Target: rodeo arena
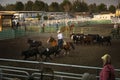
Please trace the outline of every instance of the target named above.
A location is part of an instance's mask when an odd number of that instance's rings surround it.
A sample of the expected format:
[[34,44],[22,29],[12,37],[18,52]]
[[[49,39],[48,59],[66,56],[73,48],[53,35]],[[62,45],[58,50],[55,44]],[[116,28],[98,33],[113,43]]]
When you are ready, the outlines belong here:
[[[108,54],[111,55],[112,63],[115,69],[115,80],[120,80],[120,45],[120,14],[116,13],[114,14],[110,13],[96,14],[89,15],[89,13],[76,13],[58,12],[54,12],[34,11],[0,11],[0,80],[99,80],[99,75],[103,65],[101,58],[104,54]],[[64,42],[62,47],[64,47],[60,50],[55,42],[56,40],[57,42],[57,32],[59,31],[63,34],[63,38]],[[42,16],[39,18],[35,16],[37,16]]]

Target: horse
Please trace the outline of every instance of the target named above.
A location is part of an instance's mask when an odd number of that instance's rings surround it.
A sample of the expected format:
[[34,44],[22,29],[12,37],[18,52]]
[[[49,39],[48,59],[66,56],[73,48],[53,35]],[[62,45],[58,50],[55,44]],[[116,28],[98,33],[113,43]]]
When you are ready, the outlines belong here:
[[29,48],[39,48],[37,47],[42,46],[42,42],[40,41],[33,40],[29,38],[28,37],[27,43],[29,44]]
[[[70,49],[70,48],[75,49],[75,48],[72,42],[68,42],[64,41],[64,42],[61,49],[65,50],[65,53],[69,53]],[[53,46],[58,46],[57,42],[57,40],[52,37],[49,37],[47,41],[47,43],[50,43],[52,47]],[[58,48],[59,48],[60,47],[58,47]]]
[[24,60],[25,60],[31,57],[35,57],[35,60],[37,60],[37,54],[39,54],[39,52],[37,48],[31,48],[33,49],[29,49],[22,52],[22,56],[24,56]]

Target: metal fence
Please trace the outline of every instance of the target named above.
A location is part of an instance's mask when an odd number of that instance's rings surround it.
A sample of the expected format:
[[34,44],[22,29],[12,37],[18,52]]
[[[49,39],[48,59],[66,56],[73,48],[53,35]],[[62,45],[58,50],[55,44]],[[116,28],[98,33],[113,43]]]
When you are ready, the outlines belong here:
[[[97,71],[93,73],[92,74],[96,76],[97,79],[99,79],[98,72],[99,74],[99,70],[103,69],[99,67],[85,66],[78,65],[64,64],[54,63],[46,62],[32,61],[20,60],[10,59],[6,59],[0,58],[0,62],[2,62],[4,63],[4,65],[1,63],[3,65],[0,65],[0,80],[13,80],[17,78],[19,80],[33,80],[29,78],[34,78],[34,80],[47,80],[42,78],[45,77],[45,78],[50,77],[54,77],[54,79],[47,79],[50,80],[81,80],[83,75],[83,73],[68,72],[70,71],[66,70],[68,71],[62,71],[61,68],[60,67],[66,68],[66,67],[74,70],[74,68],[77,68],[77,71],[82,72],[78,70],[81,69],[87,69],[88,72],[90,70],[95,71],[93,70]],[[18,66],[14,66],[13,63],[22,64],[21,63],[27,64],[28,65],[29,63],[29,67],[25,67],[21,66],[20,68],[20,65]],[[120,69],[115,69],[116,72],[119,76],[120,70]],[[120,76],[119,78],[116,78],[116,80],[120,80]],[[6,65],[6,61],[7,62],[10,62],[10,63],[7,63],[9,65]],[[89,72],[91,75],[91,71]],[[34,68],[32,66],[33,64]],[[12,63],[13,64],[9,64],[11,63]],[[58,69],[59,67],[60,69]],[[11,65],[13,66],[10,66]],[[47,70],[44,70],[45,69]]]

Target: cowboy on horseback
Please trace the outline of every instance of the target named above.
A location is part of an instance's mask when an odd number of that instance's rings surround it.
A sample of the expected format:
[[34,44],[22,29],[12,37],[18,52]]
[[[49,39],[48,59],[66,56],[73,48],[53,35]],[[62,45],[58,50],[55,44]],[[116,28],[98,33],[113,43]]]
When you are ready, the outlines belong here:
[[62,48],[64,40],[63,42],[63,35],[60,30],[57,31],[58,35],[57,33],[58,43],[58,47],[61,48]]

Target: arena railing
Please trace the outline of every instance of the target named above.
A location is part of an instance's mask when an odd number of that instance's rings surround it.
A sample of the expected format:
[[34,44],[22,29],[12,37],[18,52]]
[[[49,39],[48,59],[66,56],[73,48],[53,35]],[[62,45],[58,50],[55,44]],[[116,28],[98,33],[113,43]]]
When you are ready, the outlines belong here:
[[[35,80],[39,80],[41,75],[43,74],[42,73],[43,65],[52,66],[66,67],[77,68],[88,69],[97,70],[95,71],[99,72],[97,71],[103,69],[99,67],[85,66],[76,65],[66,64],[52,63],[48,62],[32,61],[23,60],[9,59],[0,58],[0,63],[1,61],[4,62],[9,62],[14,63],[12,62],[22,63],[26,63],[41,65],[40,68],[30,68],[18,67],[10,66],[0,65],[0,78],[3,79],[8,80],[12,80],[10,79],[14,77],[19,78],[23,78],[27,79],[32,76],[33,77],[37,79]],[[83,75],[83,74],[70,72],[62,71],[64,72],[60,71],[54,71],[53,69],[54,76],[55,77],[60,79],[58,80],[66,80],[66,78],[69,79],[77,80],[81,80]],[[52,76],[53,76],[53,74],[49,73],[45,73],[42,75]],[[119,73],[120,71],[120,69],[114,69],[116,70],[114,71]],[[95,74],[97,79],[98,77],[99,79],[99,77],[98,73]],[[116,78],[116,80],[120,80],[120,76],[119,78]],[[6,71],[10,72],[12,73],[7,73]],[[16,74],[17,73],[19,74]]]

